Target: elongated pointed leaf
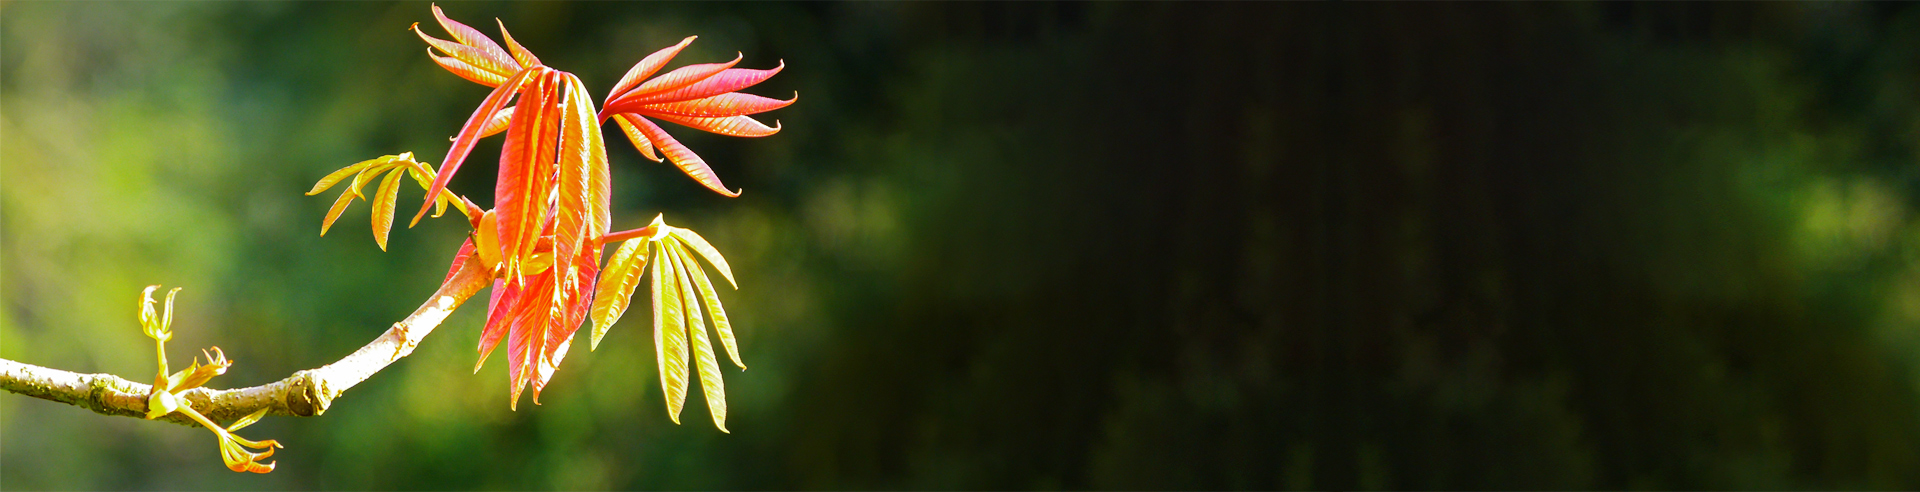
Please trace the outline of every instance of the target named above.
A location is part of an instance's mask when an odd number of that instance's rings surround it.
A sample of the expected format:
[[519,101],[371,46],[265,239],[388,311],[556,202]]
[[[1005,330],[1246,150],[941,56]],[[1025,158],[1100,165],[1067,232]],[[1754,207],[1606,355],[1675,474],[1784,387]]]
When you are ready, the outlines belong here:
[[537,367],[537,355],[545,351],[547,329],[552,320],[553,269],[544,273],[524,278],[525,288],[513,313],[513,324],[507,336],[509,361],[510,395],[510,408],[517,409],[517,398],[533,381]]
[[451,145],[446,159],[442,160],[442,170],[436,177],[433,184],[426,194],[426,199],[421,209],[412,220],[410,227],[417,223],[457,171],[478,139],[478,134],[484,127],[484,123],[492,118],[520,88],[527,80],[543,69],[534,67],[517,73],[506,82],[495,88],[476,110],[463,127],[459,135]]
[[417,22],[412,28],[415,33],[432,47],[459,61],[463,62],[480,70],[506,76],[522,70],[522,68],[510,58],[503,59],[494,57],[479,48],[451,41],[439,39],[426,34],[418,28]]
[[330,188],[334,185],[347,178],[363,171],[369,167],[394,161],[400,156],[388,155],[359,162],[340,169],[322,178],[306,195],[310,196],[318,194]]
[[769,127],[747,116],[738,116],[707,118],[701,117],[692,117],[652,113],[648,112],[643,114],[674,123],[712,133],[741,137],[762,137],[772,135],[780,130],[777,121],[775,126]]
[[365,183],[366,176],[378,173],[378,168],[368,168],[356,175],[330,209],[327,215],[323,220],[321,235],[324,236],[331,226],[350,204],[355,197],[366,198],[358,191]]
[[[663,260],[653,261],[651,286],[653,298],[652,309],[655,344],[664,397],[670,419],[677,424],[686,397],[688,364],[683,306],[677,281],[677,274],[671,266],[672,262]],[[665,254],[665,244],[660,244],[656,254]]]
[[705,399],[716,427],[724,432],[728,432],[725,427],[726,405],[724,386],[714,352],[706,332],[706,323],[688,269],[699,268],[693,259],[687,258],[687,252],[676,245],[671,247],[673,254],[669,256],[675,263],[686,319],[686,328],[690,337],[692,352]]
[[387,242],[395,211],[395,199],[400,183],[400,179],[405,173],[404,168],[397,168],[387,174],[378,187],[374,198],[370,203],[372,210],[372,230],[375,239],[382,251],[386,251]]
[[464,241],[454,257],[447,273],[442,282],[443,285],[452,280],[473,256],[475,251],[475,247],[472,239],[469,238]]
[[685,245],[713,265],[734,288],[738,288],[728,264],[722,255],[706,240],[696,232],[689,229],[675,227],[671,229],[669,234],[678,239]]
[[697,261],[689,259],[687,265],[693,285],[697,288],[708,315],[712,320],[717,336],[733,362],[742,369],[746,369],[738,351],[734,334],[731,326],[723,307],[715,290],[703,269],[698,266]]
[[686,174],[711,190],[729,197],[737,197],[740,192],[728,190],[704,160],[669,135],[657,125],[642,117],[632,116],[632,120],[636,128],[642,132],[651,141],[678,167]]
[[559,137],[559,100],[555,91],[555,73],[550,72],[531,85],[524,95],[508,132],[501,156],[495,195],[495,211],[499,218],[496,227],[504,264],[510,276],[522,276],[522,264],[532,258],[534,246],[548,215],[548,201],[554,185],[554,143]]
[[431,59],[450,72],[467,80],[490,87],[495,87],[505,82],[508,75],[499,74],[479,68],[453,57],[435,55],[430,47],[428,52]]
[[737,91],[755,85],[772,77],[784,68],[783,60],[776,68],[764,70],[731,68],[719,72],[712,76],[677,89],[653,93],[642,97],[635,97],[630,101],[635,104],[646,104],[692,100]]
[[688,36],[677,44],[657,51],[645,57],[630,69],[609,92],[605,102],[610,102],[621,95],[626,91],[656,72],[694,40],[698,36]]
[[475,374],[481,369],[491,352],[505,336],[513,323],[512,312],[516,309],[522,288],[516,283],[510,285],[503,279],[493,281],[486,322],[478,340],[477,349],[479,356],[474,369]]
[[494,114],[483,127],[477,138],[485,138],[503,132],[508,128],[512,117],[517,108],[515,107],[507,107]]
[[637,115],[627,114],[617,114],[613,118],[633,145],[647,158],[655,162],[663,160],[655,153],[653,143],[632,122],[641,118]]
[[638,238],[623,242],[609,259],[600,279],[592,306],[592,316],[594,324],[590,339],[590,350],[596,350],[598,344],[611,326],[617,322],[629,306],[631,296],[645,272],[649,239]]
[[594,159],[590,154],[598,147],[589,141],[588,133],[597,138],[600,134],[599,126],[593,121],[587,93],[571,74],[563,74],[560,95],[562,101],[558,113],[560,132],[557,159],[556,204],[553,227],[555,260],[569,266],[584,238],[588,236],[589,223],[595,222],[594,211],[588,199],[588,165]]
[[742,59],[738,53],[734,60],[723,63],[695,64],[682,67],[659,77],[642,83],[637,87],[607,104],[609,112],[625,112],[626,105],[633,101],[655,94],[678,89],[711,77],[735,65]]
[[541,65],[539,59],[530,52],[524,48],[510,35],[503,22],[496,18],[497,23],[513,59],[523,66],[530,66]]
[[[505,51],[497,44],[476,29],[447,17],[437,5],[433,5],[432,10],[438,22],[454,39],[460,43],[474,47],[491,59],[504,61],[510,59]],[[510,71],[501,75],[509,75]]]
[[722,117],[751,115],[785,107],[797,101],[797,92],[794,99],[780,100],[755,95],[739,93],[727,93],[704,98],[646,105],[645,112],[690,117]]

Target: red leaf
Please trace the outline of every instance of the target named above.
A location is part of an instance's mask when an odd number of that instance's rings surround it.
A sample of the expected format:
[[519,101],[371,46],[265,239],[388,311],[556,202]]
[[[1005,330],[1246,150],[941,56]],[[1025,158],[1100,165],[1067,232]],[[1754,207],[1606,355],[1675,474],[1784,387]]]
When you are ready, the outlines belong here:
[[460,167],[467,155],[472,149],[485,125],[525,83],[534,74],[548,71],[541,67],[534,67],[519,72],[495,89],[483,102],[462,128],[459,135],[452,144],[446,157],[443,161],[441,171],[426,194],[427,198],[421,209],[411,221],[410,226],[417,224]]
[[781,108],[791,104],[797,100],[797,93],[794,99],[780,100],[745,93],[726,93],[698,99],[645,105],[641,111],[648,114],[657,114],[693,117],[725,117],[755,114]]
[[737,197],[740,192],[727,190],[709,166],[697,155],[669,135],[657,125],[642,117],[632,116],[635,126],[653,142],[678,167],[686,174],[711,190],[730,197]]
[[616,85],[609,92],[605,101],[609,102],[621,95],[625,91],[656,72],[694,40],[698,36],[689,36],[677,44],[657,51],[645,57],[628,71]]
[[679,101],[702,98],[737,91],[757,84],[766,80],[784,69],[784,60],[776,68],[764,70],[746,69],[727,69],[713,76],[678,89],[634,98],[630,101],[637,104],[644,104]]

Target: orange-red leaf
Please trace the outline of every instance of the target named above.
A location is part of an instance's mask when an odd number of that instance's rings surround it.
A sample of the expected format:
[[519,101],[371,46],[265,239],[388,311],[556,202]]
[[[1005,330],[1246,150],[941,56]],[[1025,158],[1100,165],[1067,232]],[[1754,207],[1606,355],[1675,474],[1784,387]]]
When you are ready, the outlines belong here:
[[456,42],[439,39],[426,34],[415,24],[412,28],[420,38],[434,48],[457,60],[472,66],[480,70],[506,76],[520,71],[522,68],[510,58],[503,57],[496,57],[480,48]]
[[737,91],[761,83],[784,69],[784,60],[774,68],[765,70],[732,68],[724,70],[712,76],[678,89],[633,98],[631,102],[637,104],[645,104],[696,99]]
[[678,167],[686,174],[711,190],[729,197],[738,197],[739,191],[728,191],[704,160],[669,135],[657,125],[642,117],[634,116],[631,118],[638,129],[648,138]]
[[517,283],[510,285],[504,280],[494,280],[492,288],[486,321],[478,341],[479,356],[473,371],[478,372],[492,351],[506,334],[513,323],[512,317],[508,315],[516,309],[522,288]]
[[477,138],[485,138],[499,133],[506,130],[511,119],[516,109],[515,107],[509,107],[503,109],[496,113],[490,118],[482,129]]
[[606,101],[610,102],[643,80],[655,73],[694,40],[698,36],[688,36],[676,45],[661,49],[645,57],[628,71],[616,85],[609,92]]
[[495,210],[499,215],[497,235],[508,276],[522,275],[520,264],[530,258],[547,216],[548,197],[553,188],[554,144],[558,138],[559,102],[555,89],[558,73],[548,70],[524,94],[512,121],[501,156],[495,195]]
[[517,43],[517,42],[510,34],[502,22],[496,19],[496,21],[500,28],[504,40],[507,44],[513,59],[523,66],[529,66],[542,65],[537,57]]
[[485,125],[526,82],[530,77],[546,70],[540,67],[533,67],[517,73],[495,89],[468,120],[450,147],[447,158],[443,160],[441,172],[437,175],[431,188],[426,193],[427,198],[421,209],[412,220],[410,227],[418,222],[458,170],[478,139],[479,132],[483,130]]
[[653,143],[631,121],[638,120],[640,116],[629,114],[619,114],[612,117],[633,145],[647,158],[655,162],[663,160],[655,153]]
[[430,48],[428,52],[431,59],[454,74],[470,81],[491,87],[496,87],[505,81],[507,76],[484,70],[450,56],[439,56],[434,54]]
[[732,136],[745,137],[762,137],[772,135],[780,130],[777,120],[775,126],[769,127],[747,116],[713,117],[692,117],[663,114],[646,114],[666,121],[709,132]]
[[704,98],[647,105],[644,109],[646,113],[692,117],[725,117],[755,114],[781,108],[791,104],[797,100],[797,92],[794,99],[780,100],[745,93],[725,93]]
[[608,111],[623,112],[626,103],[658,93],[678,89],[711,77],[733,66],[742,59],[738,54],[734,60],[723,63],[698,64],[685,66],[654,79],[645,82],[623,95],[608,103]]
[[[454,39],[460,43],[475,47],[483,54],[491,58],[504,61],[508,58],[506,53],[490,39],[475,29],[447,17],[437,5],[432,5],[432,11],[440,24]],[[500,75],[509,75],[514,71],[518,71],[519,67],[514,70]]]

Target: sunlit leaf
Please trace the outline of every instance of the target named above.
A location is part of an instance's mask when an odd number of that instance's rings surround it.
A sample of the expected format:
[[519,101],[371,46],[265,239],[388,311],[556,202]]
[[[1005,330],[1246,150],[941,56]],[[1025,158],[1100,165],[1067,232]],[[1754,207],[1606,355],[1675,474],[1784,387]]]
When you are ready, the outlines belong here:
[[[659,260],[653,262],[651,286],[653,297],[652,309],[655,344],[664,397],[670,419],[677,424],[686,397],[688,363],[686,349],[687,337],[684,325],[685,315],[676,273],[671,261]],[[656,254],[666,254],[665,245],[660,244]]]
[[375,197],[370,203],[372,210],[372,232],[377,244],[382,251],[386,251],[388,238],[395,212],[395,200],[402,177],[406,172],[402,169],[395,169],[386,176],[378,186]]
[[610,91],[606,101],[610,101],[655,73],[689,44],[698,36],[688,36],[677,44],[660,50],[645,57],[630,69]]
[[662,129],[652,122],[640,117],[632,117],[634,125],[678,167],[686,174],[711,190],[729,197],[737,197],[740,192],[728,190],[704,160],[669,135]]
[[708,315],[712,320],[717,336],[733,362],[742,369],[746,368],[738,352],[734,335],[729,321],[722,305],[715,290],[703,269],[699,267],[697,261],[689,259],[686,265],[689,271],[693,285],[697,288]]
[[663,115],[706,118],[711,117],[724,117],[750,115],[778,109],[789,105],[797,101],[797,93],[794,99],[781,100],[743,93],[726,93],[703,98],[652,105],[650,109]]
[[427,193],[427,198],[420,211],[412,220],[412,224],[416,224],[425,213],[428,207],[451,180],[478,139],[479,132],[484,129],[485,125],[530,78],[544,70],[542,67],[530,67],[517,73],[495,89],[467,121],[450,147],[447,158],[442,161],[442,168]]
[[705,131],[724,135],[742,137],[761,137],[773,135],[780,130],[779,126],[768,126],[747,116],[711,117],[692,117],[667,114],[650,114],[662,120]]
[[637,121],[640,117],[636,115],[619,114],[612,116],[614,120],[637,150],[639,150],[646,158],[659,163],[662,159],[656,154],[652,141],[636,127],[633,121]]
[[657,92],[633,98],[631,102],[638,105],[694,100],[739,90],[755,85],[768,79],[780,72],[784,67],[783,61],[774,68],[766,70],[731,68],[719,72],[709,77],[673,90]]
[[608,260],[602,273],[592,307],[593,328],[590,339],[590,350],[596,350],[598,344],[612,325],[617,322],[629,306],[630,298],[644,273],[648,259],[647,255],[649,239],[639,238],[625,241]]
[[681,300],[686,314],[685,325],[691,344],[693,357],[699,376],[704,397],[716,427],[725,432],[726,401],[724,387],[715,354],[706,332],[706,322],[688,270],[698,268],[696,261],[688,258],[687,251],[673,244],[669,257],[674,263],[681,294]]
[[689,229],[675,227],[670,230],[670,234],[678,239],[713,265],[734,288],[738,288],[737,284],[734,279],[729,265],[725,259],[712,245],[696,232]]

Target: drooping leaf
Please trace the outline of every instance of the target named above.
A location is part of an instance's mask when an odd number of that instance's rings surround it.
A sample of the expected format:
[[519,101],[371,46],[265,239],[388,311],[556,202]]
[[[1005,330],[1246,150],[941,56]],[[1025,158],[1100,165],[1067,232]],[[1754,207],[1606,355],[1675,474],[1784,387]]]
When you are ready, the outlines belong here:
[[323,220],[321,235],[324,236],[331,226],[351,203],[354,197],[365,198],[358,189],[365,184],[365,178],[370,174],[370,170],[377,173],[377,170],[363,169],[360,173],[356,174],[348,186],[336,200]]
[[655,153],[653,143],[635,125],[633,121],[639,120],[640,116],[628,114],[617,114],[612,117],[635,148],[641,152],[643,156],[655,162],[663,160]]
[[677,238],[711,264],[724,276],[735,289],[739,288],[733,277],[730,267],[723,256],[707,241],[696,232],[689,229],[675,227],[671,229],[670,234]]
[[[513,320],[507,336],[509,362],[510,408],[517,409],[517,399],[533,380],[537,366],[536,356],[544,351],[547,328],[552,319],[553,273],[551,269],[546,272],[523,278],[525,290],[521,293],[517,308],[512,314]],[[509,286],[516,280],[508,279]]]
[[662,120],[705,131],[724,135],[742,137],[761,137],[773,135],[780,130],[777,120],[775,126],[770,127],[747,116],[713,117],[691,117],[666,114],[649,114]]
[[372,231],[376,242],[382,251],[386,251],[389,233],[394,218],[396,194],[400,184],[400,179],[405,173],[405,169],[395,169],[387,174],[379,185],[375,196],[370,204],[372,208]]
[[506,280],[494,280],[490,299],[486,323],[478,340],[477,352],[480,353],[473,372],[477,373],[498,343],[507,333],[513,322],[511,314],[518,305],[521,287],[517,282],[509,286]]
[[590,350],[594,350],[611,326],[624,314],[630,303],[630,298],[644,273],[648,259],[647,254],[650,241],[647,237],[624,241],[608,260],[602,273],[592,307],[593,328],[590,339]]
[[698,267],[685,250],[673,244],[670,257],[675,264],[682,301],[686,315],[685,324],[691,343],[693,357],[699,376],[704,397],[716,427],[724,432],[728,432],[725,427],[726,405],[724,386],[713,349],[706,332],[706,322],[688,270]]
[[[653,295],[652,309],[655,344],[664,397],[670,419],[676,424],[686,397],[688,364],[683,306],[677,281],[677,275],[670,261],[661,260],[653,261],[651,286]],[[656,254],[666,254],[664,243],[657,245]]]
[[746,369],[738,351],[734,334],[721,302],[715,290],[703,269],[698,266],[697,261],[689,259],[687,265],[693,285],[697,288],[708,315],[712,320],[717,336],[733,362],[742,369]]
[[686,174],[711,190],[729,197],[737,197],[740,192],[728,190],[704,160],[669,135],[657,125],[641,117],[633,116],[632,120],[635,127],[639,130],[652,142],[679,168]]

